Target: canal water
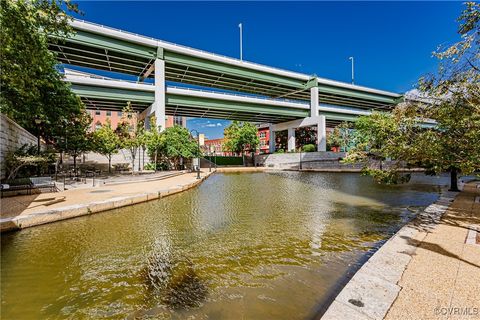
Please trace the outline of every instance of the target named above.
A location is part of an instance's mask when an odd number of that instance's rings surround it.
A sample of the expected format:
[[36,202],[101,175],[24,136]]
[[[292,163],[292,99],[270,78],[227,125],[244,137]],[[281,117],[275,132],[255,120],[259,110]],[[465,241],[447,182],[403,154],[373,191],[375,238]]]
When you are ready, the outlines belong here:
[[159,200],[98,214],[37,227],[3,235],[1,241],[1,318],[6,319],[256,319],[311,319],[346,271],[357,265],[395,232],[418,211],[438,199],[443,180],[421,175],[415,176],[409,184],[390,187],[374,185],[371,178],[349,173],[319,173],[274,172],[266,173],[216,174],[194,189]]

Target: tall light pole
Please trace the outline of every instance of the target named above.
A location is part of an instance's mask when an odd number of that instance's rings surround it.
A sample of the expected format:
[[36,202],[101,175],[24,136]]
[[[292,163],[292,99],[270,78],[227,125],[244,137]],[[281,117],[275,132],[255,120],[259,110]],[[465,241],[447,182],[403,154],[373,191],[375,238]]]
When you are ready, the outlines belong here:
[[243,39],[242,41],[243,33],[243,26],[241,22],[238,26],[240,30],[240,60],[243,61]]
[[348,60],[351,60],[351,81],[353,86],[354,82],[354,58],[353,56],[348,58],[350,59]]
[[[200,153],[200,134],[197,130],[193,129],[190,132],[193,138],[193,132],[196,132],[198,143],[198,149]],[[198,156],[197,173],[197,179],[200,179],[200,155]]]

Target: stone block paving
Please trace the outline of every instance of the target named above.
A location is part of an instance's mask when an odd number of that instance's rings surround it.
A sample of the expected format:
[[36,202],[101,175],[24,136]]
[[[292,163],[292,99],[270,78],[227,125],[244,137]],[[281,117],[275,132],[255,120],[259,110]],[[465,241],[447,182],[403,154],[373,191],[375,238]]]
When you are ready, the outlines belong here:
[[387,319],[391,320],[402,319],[480,319],[480,243],[477,243],[477,229],[480,230],[480,204],[474,201],[480,194],[477,181],[465,185],[463,191],[457,195],[447,192],[435,203],[428,207],[413,221],[405,226],[393,237],[386,242],[353,277],[333,302],[321,319]]

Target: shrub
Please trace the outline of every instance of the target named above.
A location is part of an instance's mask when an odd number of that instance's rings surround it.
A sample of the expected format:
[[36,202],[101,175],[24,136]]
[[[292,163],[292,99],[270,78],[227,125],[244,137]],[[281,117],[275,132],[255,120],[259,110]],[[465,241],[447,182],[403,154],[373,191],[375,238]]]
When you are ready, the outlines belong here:
[[316,146],[312,144],[307,144],[302,147],[302,151],[305,152],[315,152],[316,150]]
[[244,164],[243,159],[243,157],[225,156],[215,156],[217,157],[209,156],[205,156],[204,158],[218,165],[226,165],[224,166],[233,165],[242,165]]

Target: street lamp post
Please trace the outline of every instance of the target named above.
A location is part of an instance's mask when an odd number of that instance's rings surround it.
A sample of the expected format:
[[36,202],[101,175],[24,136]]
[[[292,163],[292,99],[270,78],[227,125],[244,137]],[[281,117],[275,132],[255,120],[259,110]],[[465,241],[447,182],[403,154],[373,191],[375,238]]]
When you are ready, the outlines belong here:
[[348,58],[350,59],[348,60],[351,60],[351,81],[353,86],[354,84],[354,58],[353,56]]
[[243,61],[243,38],[242,40],[243,36],[243,26],[241,22],[238,26],[240,30],[240,60]]
[[[211,172],[212,166],[211,157],[210,155],[209,164],[209,172]],[[211,153],[210,154],[211,156]]]
[[[198,131],[194,129],[193,129],[190,131],[193,138],[193,133],[195,130],[197,137],[198,149],[200,153],[200,135]],[[200,155],[198,156],[197,173],[197,179],[200,179]]]
[[302,169],[302,151],[300,147],[299,154],[299,171],[303,170]]
[[35,118],[34,120],[38,131],[37,140],[37,155],[40,155],[40,137],[41,133],[40,129],[40,125],[42,121],[40,118]]
[[[43,120],[37,117],[34,120],[38,131],[37,140],[37,157],[38,155],[39,157],[41,148],[40,143],[41,134],[40,125],[42,121]],[[38,163],[37,166],[37,176],[40,176],[40,167]]]

